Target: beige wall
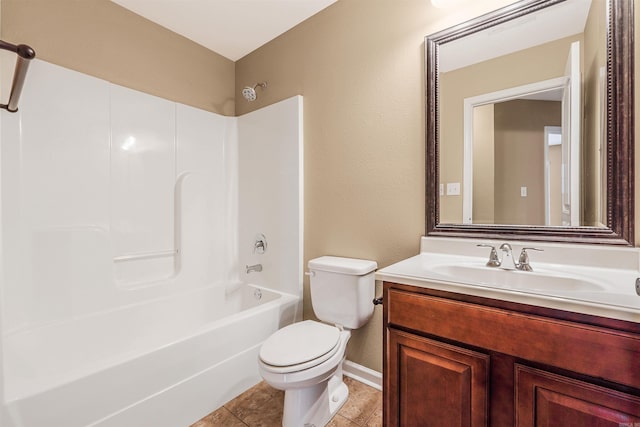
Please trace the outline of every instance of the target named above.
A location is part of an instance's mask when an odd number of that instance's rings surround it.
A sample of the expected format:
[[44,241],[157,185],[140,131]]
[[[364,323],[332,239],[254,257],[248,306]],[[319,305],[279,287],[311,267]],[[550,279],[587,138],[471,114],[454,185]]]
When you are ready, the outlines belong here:
[[[327,9],[236,63],[236,91],[251,83],[267,79],[269,86],[253,104],[237,99],[236,112],[241,114],[296,94],[304,94],[305,182],[305,261],[326,254],[373,259],[382,267],[418,253],[420,236],[425,233],[424,136],[424,36],[510,3],[506,1],[469,2],[464,8],[449,10],[435,9],[428,0],[340,0]],[[382,311],[379,306],[371,323],[354,332],[348,351],[348,359],[377,370],[382,370]],[[305,317],[312,317],[307,281],[305,281]]]
[[[196,45],[184,46],[185,40],[155,26],[105,0],[2,0],[2,37],[12,42],[33,44],[40,58],[127,86],[215,112],[233,115],[233,99],[238,115],[298,94],[304,95],[305,157],[305,260],[324,254],[331,254],[376,259],[381,267],[418,253],[418,238],[424,234],[424,36],[508,4],[511,0],[473,1],[452,10],[434,9],[428,0],[342,0],[239,61],[235,65],[235,89],[233,64],[218,55],[204,52]],[[382,342],[381,309],[377,307],[373,322],[355,333],[349,349],[349,358],[376,370],[382,370]],[[237,94],[244,85],[268,79],[269,86],[254,103],[247,103]],[[305,317],[311,317],[308,288],[305,282]],[[79,46],[81,50],[70,50],[66,43]],[[636,58],[640,58],[640,43],[636,43]],[[640,243],[640,227],[636,227],[637,239]],[[636,35],[640,19],[636,16]],[[635,179],[640,189],[639,172]]]
[[2,0],[2,39],[10,42],[28,44],[35,49],[37,58],[151,94],[206,110],[233,117],[235,112],[234,85],[235,63],[191,41],[136,15],[108,0]]

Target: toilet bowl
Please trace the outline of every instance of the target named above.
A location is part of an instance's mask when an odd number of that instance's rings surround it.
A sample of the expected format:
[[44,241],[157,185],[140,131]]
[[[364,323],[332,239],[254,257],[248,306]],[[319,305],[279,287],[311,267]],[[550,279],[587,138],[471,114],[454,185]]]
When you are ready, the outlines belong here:
[[316,315],[322,320],[331,324],[308,320],[287,326],[279,330],[266,340],[261,347],[258,366],[262,378],[273,387],[285,391],[282,427],[324,427],[348,399],[348,389],[343,380],[342,365],[345,358],[347,344],[351,335],[350,329],[363,326],[373,314],[374,274],[377,264],[373,261],[334,257],[320,257],[309,262],[312,303]]
[[[342,363],[345,357],[346,347],[351,334],[348,330],[339,331],[336,342],[325,353],[296,364],[282,366],[266,363],[261,354],[258,367],[260,374],[265,381],[273,387],[285,391],[285,400],[283,414],[283,427],[313,425],[317,427],[326,425],[348,398],[348,390],[342,379]],[[288,333],[288,328],[295,327],[299,329],[293,336],[304,333],[304,329],[309,329],[308,333],[312,336],[316,325],[329,326],[309,320],[286,327],[277,332]]]

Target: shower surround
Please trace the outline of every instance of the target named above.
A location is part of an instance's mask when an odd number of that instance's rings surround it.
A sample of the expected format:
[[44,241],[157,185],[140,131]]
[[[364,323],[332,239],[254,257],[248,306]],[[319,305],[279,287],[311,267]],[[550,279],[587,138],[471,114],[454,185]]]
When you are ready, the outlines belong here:
[[[225,117],[161,99],[34,59],[17,114],[0,113],[2,275],[0,282],[0,381],[1,425],[8,427],[145,425],[152,421],[155,426],[189,425],[258,381],[256,358],[260,343],[278,328],[301,318],[302,277],[302,97],[295,97],[240,117]],[[265,254],[253,252],[256,234],[264,234],[269,242]],[[247,274],[244,265],[263,264],[263,272]]]

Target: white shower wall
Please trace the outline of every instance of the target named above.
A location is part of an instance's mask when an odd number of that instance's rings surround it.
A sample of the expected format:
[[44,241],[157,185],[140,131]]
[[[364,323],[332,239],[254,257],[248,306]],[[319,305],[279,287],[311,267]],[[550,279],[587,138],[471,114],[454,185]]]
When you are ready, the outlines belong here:
[[[131,90],[35,59],[29,70],[18,114],[0,113],[1,246],[0,313],[0,367],[3,360],[2,342],[6,336],[29,330],[207,286],[245,281],[302,297],[302,97],[295,97],[239,118],[221,116]],[[266,234],[269,247],[263,256],[252,252],[255,233]],[[263,272],[246,275],[244,265],[263,263]],[[35,351],[46,351],[53,343],[36,343]],[[0,403],[12,394],[2,387]],[[0,369],[0,384],[5,383]]]
[[224,146],[234,146],[238,141],[226,139],[227,128],[234,125],[232,120],[111,84],[104,81],[39,61],[31,67],[19,113],[2,115],[2,177],[4,273],[3,288],[3,320],[5,333],[121,306],[193,287],[229,281],[229,257],[221,256],[234,238],[237,220],[225,214],[226,188],[236,172],[226,167]]
[[[303,255],[302,241],[303,205],[303,190],[302,109],[302,98],[298,96],[238,117],[239,178],[239,235],[238,239],[241,269],[247,265],[262,264],[262,273],[241,273],[241,280],[269,287],[274,284],[278,290],[302,297]],[[263,234],[267,241],[267,250],[262,254],[253,252],[257,234]]]

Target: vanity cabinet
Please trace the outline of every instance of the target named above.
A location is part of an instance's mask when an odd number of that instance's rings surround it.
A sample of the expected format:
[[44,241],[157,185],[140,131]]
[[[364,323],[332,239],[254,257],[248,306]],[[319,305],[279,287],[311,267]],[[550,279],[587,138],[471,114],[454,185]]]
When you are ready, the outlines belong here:
[[384,426],[432,426],[581,426],[640,427],[640,325],[634,323],[411,286],[384,282]]

